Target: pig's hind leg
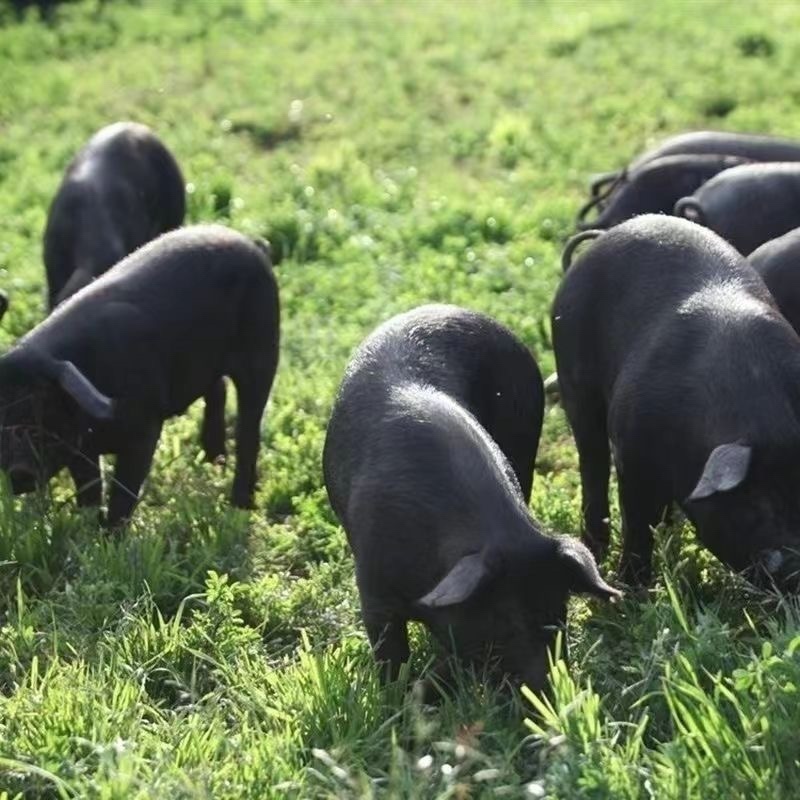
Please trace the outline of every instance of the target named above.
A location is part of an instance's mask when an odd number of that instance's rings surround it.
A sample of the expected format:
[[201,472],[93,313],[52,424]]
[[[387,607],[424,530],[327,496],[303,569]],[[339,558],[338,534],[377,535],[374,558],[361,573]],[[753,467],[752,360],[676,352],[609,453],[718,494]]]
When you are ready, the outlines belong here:
[[224,378],[220,378],[215,382],[210,390],[205,394],[204,399],[205,406],[201,431],[201,444],[207,461],[213,462],[220,458],[225,456],[226,449],[225,440],[225,409],[226,387]]
[[238,340],[231,358],[230,368],[226,371],[235,386],[237,398],[236,447],[236,461],[231,500],[234,506],[252,509],[257,477],[257,459],[261,441],[261,421],[271,390],[278,364],[279,330],[277,296],[265,298],[261,293],[254,293],[242,310]]
[[520,486],[525,502],[529,502],[532,489],[535,462],[544,414],[544,394],[542,380],[538,368],[526,350],[512,347],[505,352],[501,352],[496,359],[487,359],[478,372],[476,387],[470,404],[478,419],[484,426],[507,458]]
[[240,377],[232,376],[237,392],[236,451],[236,462],[231,501],[235,507],[252,509],[257,477],[257,460],[261,435],[261,421],[269,392],[269,386],[260,381]]
[[584,541],[599,562],[607,552],[610,537],[608,496],[610,472],[610,451],[605,407],[588,398],[576,403],[573,395],[562,385],[563,403],[569,419],[579,455],[584,526]]
[[252,508],[257,476],[257,460],[261,437],[261,421],[271,388],[277,364],[277,358],[264,360],[262,356],[259,364],[244,365],[230,374],[237,393],[236,456],[236,463],[232,494],[232,504],[241,508]]
[[508,460],[520,485],[521,490],[527,504],[530,500],[534,476],[534,469],[544,410],[543,395],[535,393],[536,386],[532,382],[530,397],[515,401],[507,401],[505,396],[494,393],[490,400],[485,426]]

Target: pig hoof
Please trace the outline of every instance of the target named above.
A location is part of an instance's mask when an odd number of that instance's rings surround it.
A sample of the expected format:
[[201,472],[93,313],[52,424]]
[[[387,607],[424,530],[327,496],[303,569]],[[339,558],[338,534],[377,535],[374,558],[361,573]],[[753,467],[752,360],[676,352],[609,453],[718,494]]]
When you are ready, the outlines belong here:
[[234,507],[246,510],[253,510],[255,507],[252,495],[234,491],[231,498],[231,502]]
[[126,528],[129,521],[127,518],[110,518],[101,514],[100,513],[99,518],[100,524],[104,531],[107,535],[116,536],[120,535],[124,530]]
[[592,536],[586,535],[583,540],[585,544],[598,563],[598,564],[602,562],[607,554],[608,546],[608,542],[604,541]]
[[446,695],[446,687],[438,682],[434,679],[429,677],[415,681],[412,687],[412,695],[416,700],[424,705],[435,706],[440,705]]
[[618,572],[620,582],[634,588],[640,587],[644,588],[650,585],[652,576],[651,569],[637,562],[627,561],[621,561]]

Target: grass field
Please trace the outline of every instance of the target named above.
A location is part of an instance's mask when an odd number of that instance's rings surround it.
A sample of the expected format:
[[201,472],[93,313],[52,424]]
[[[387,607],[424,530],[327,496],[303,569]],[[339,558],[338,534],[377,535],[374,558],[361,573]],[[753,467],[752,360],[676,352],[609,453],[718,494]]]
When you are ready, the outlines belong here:
[[[225,500],[232,472],[202,463],[197,410],[167,426],[142,504],[128,532],[111,539],[75,510],[67,477],[53,483],[50,496],[13,499],[0,490],[0,798],[268,798],[277,797],[542,798],[791,798],[800,794],[800,611],[795,603],[754,593],[696,548],[689,529],[662,532],[656,586],[609,608],[576,600],[571,608],[572,671],[556,664],[552,703],[498,694],[467,673],[458,692],[431,709],[408,688],[435,652],[419,629],[408,683],[379,688],[359,618],[351,557],[322,487],[320,459],[327,414],[350,351],[377,322],[422,302],[445,300],[488,312],[509,325],[535,353],[545,375],[553,366],[548,319],[560,252],[591,173],[612,169],[662,135],[702,126],[800,135],[800,6],[786,2],[369,2],[305,3],[270,0],[167,0],[63,4],[48,25],[31,12],[22,22],[0,1],[0,284],[12,297],[0,338],[4,348],[43,317],[41,240],[48,204],[71,155],[99,126],[124,117],[151,124],[176,154],[190,183],[190,220],[218,220],[273,242],[283,307],[281,364],[265,421],[257,511],[234,511]],[[580,504],[575,451],[561,412],[547,411],[532,504],[535,515],[554,533],[578,534]],[[616,552],[603,569],[613,578]]]

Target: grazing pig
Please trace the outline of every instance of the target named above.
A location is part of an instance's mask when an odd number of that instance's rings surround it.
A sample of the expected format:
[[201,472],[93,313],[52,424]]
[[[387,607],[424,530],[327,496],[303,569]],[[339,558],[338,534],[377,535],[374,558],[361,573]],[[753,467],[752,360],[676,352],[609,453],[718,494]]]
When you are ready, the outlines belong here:
[[[730,156],[710,155],[674,155],[649,161],[635,170],[627,172],[625,178],[617,185],[613,194],[603,204],[599,197],[594,198],[582,208],[578,215],[579,228],[609,228],[634,216],[646,213],[672,213],[675,203],[682,197],[693,192],[711,178],[722,171],[746,162],[742,159]],[[604,205],[597,218],[590,222],[585,221],[590,209]]]
[[[715,131],[696,131],[673,136],[638,157],[625,169],[600,175],[591,184],[592,201],[579,217],[579,224],[583,224],[588,210],[596,206],[601,212],[619,190],[623,189],[630,175],[634,175],[647,163],[667,156],[686,155],[709,155],[738,157],[745,161],[774,162],[800,161],[800,141],[771,136]],[[665,213],[671,211],[671,207],[665,209]]]
[[764,243],[800,226],[800,163],[743,164],[719,174],[701,187],[691,196],[677,200],[674,213],[703,225],[718,233],[744,255],[748,255]]
[[621,577],[628,583],[647,583],[651,577],[652,531],[672,503],[679,503],[695,526],[701,542],[723,562],[757,580],[767,576],[785,588],[792,586],[795,563],[790,553],[800,542],[800,339],[778,311],[762,279],[732,247],[714,233],[688,221],[660,215],[643,215],[605,232],[566,272],[553,304],[552,327],[562,404],[570,422],[579,452],[586,542],[598,558],[606,552],[609,536],[609,439],[618,475],[623,535]]
[[[8,473],[13,491],[20,494],[42,485],[61,468],[68,467],[76,483],[79,505],[98,505],[102,499],[98,455],[115,453],[116,467],[108,505],[108,523],[115,524],[130,516],[149,468],[164,420],[185,410],[194,400],[215,388],[224,374],[230,377],[237,390],[236,467],[232,497],[234,505],[248,507],[253,501],[262,414],[270,391],[278,359],[279,313],[277,288],[266,253],[247,237],[220,226],[208,225],[170,232],[136,251],[66,301],[0,359],[0,468]],[[224,437],[224,420],[221,415],[204,423],[214,425],[203,437]]]
[[470,663],[480,663],[490,649],[499,657],[501,669],[537,689],[543,686],[547,672],[547,648],[554,635],[552,628],[564,622],[568,592],[587,592],[609,599],[618,593],[602,580],[590,552],[573,538],[545,536],[531,517],[526,503],[543,414],[543,393],[540,372],[528,351],[508,330],[486,316],[451,306],[431,305],[397,316],[372,333],[353,356],[334,405],[323,453],[325,481],[331,505],[343,525],[356,560],[356,574],[365,625],[377,661],[386,662],[393,677],[409,655],[406,625],[409,620],[423,621],[442,644]]
[[800,333],[800,227],[764,244],[749,255],[748,261],[761,276],[774,298],[781,312],[797,332]]
[[47,273],[49,306],[50,310],[146,242],[182,224],[185,211],[185,194],[183,177],[174,158],[152,131],[144,125],[128,122],[118,122],[103,128],[95,134],[71,162],[51,205],[44,237],[44,260]]

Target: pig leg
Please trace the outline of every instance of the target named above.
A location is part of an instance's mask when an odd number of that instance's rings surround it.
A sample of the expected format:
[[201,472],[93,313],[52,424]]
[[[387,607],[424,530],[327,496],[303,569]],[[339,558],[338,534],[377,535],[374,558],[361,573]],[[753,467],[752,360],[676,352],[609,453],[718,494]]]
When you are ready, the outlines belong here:
[[607,550],[610,536],[608,495],[610,470],[610,451],[605,413],[600,409],[587,413],[592,406],[581,405],[578,413],[569,415],[579,455],[584,525],[584,541],[598,561],[602,560]]
[[415,682],[414,690],[420,697],[424,704],[433,706],[438,705],[448,696],[452,696],[458,681],[456,658],[452,655],[440,657],[430,668],[426,676]]
[[76,499],[79,507],[95,507],[100,505],[102,501],[102,484],[99,459],[97,455],[91,456],[81,453],[76,453],[68,465],[68,469],[76,487]]
[[510,419],[508,424],[493,422],[492,428],[487,428],[508,460],[517,479],[526,502],[530,502],[533,480],[535,460],[538,444],[538,429],[529,421],[536,418],[532,412],[528,419],[519,420],[519,424],[514,424],[518,420]]
[[252,508],[256,482],[256,466],[261,434],[261,421],[268,397],[271,382],[260,376],[254,379],[251,377],[233,376],[237,394],[236,453],[236,464],[232,492],[232,504],[240,508]]
[[[634,477],[618,475],[620,505],[622,512],[622,524],[623,546],[619,569],[619,576],[621,581],[633,586],[641,586],[650,584],[652,576],[653,529],[661,522],[668,502],[659,497],[653,490],[653,485],[647,478],[647,472],[640,468],[631,470],[630,465],[626,465],[626,473],[631,473]],[[639,476],[644,476],[646,480],[641,480]]]
[[207,461],[213,462],[220,458],[225,456],[225,406],[226,388],[224,378],[220,378],[204,396],[205,407],[201,433],[201,443]]
[[118,451],[113,483],[111,489],[108,507],[107,522],[108,527],[114,526],[129,519],[138,501],[141,487],[150,470],[153,456],[160,434],[162,424],[160,420],[148,427],[137,431],[129,437],[128,444]]
[[505,453],[519,482],[522,493],[526,503],[530,503],[534,473],[534,463],[535,459],[530,456],[537,451],[534,445],[532,450],[527,445],[523,444],[520,448],[510,448],[510,452]]
[[529,503],[533,482],[535,461],[544,412],[544,397],[541,390],[541,379],[533,367],[525,359],[512,370],[516,381],[524,375],[530,381],[530,392],[520,397],[513,390],[513,382],[505,371],[498,370],[495,364],[490,365],[486,384],[493,390],[475,403],[480,412],[476,415],[498,445],[508,460],[519,483],[525,501]]
[[393,617],[387,618],[384,614],[371,613],[365,610],[363,614],[366,629],[376,662],[386,666],[381,674],[383,680],[396,680],[402,664],[408,661],[410,656],[406,621]]
[[247,352],[239,359],[229,373],[237,392],[236,455],[236,462],[231,501],[234,506],[242,508],[252,508],[256,482],[256,467],[261,438],[261,422],[277,368],[277,334],[269,334],[269,347]]

